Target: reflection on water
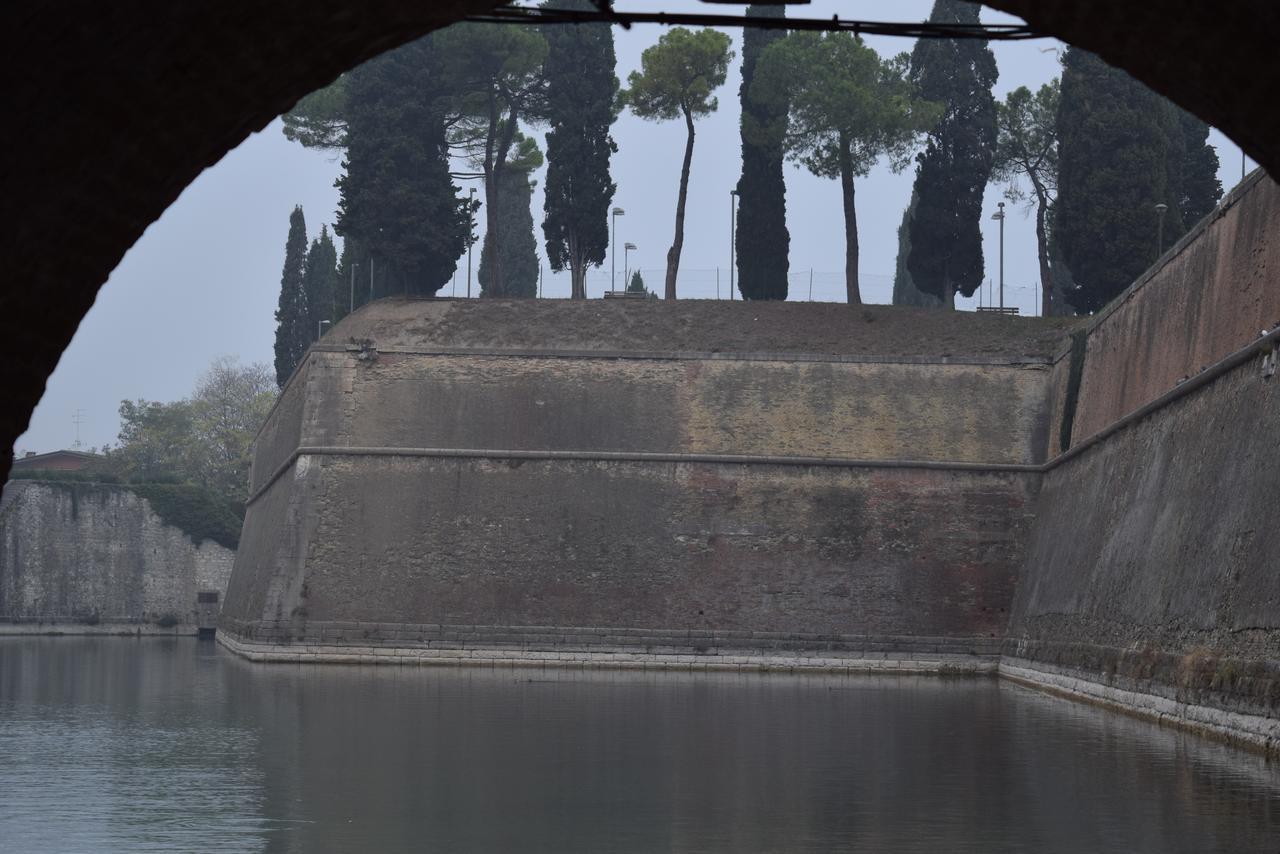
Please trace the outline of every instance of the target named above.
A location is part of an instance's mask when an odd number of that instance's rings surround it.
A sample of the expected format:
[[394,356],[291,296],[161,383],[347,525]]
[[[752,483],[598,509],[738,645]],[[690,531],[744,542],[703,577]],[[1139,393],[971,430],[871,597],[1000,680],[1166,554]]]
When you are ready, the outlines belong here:
[[173,851],[370,852],[418,851],[679,852],[852,851],[881,852],[1275,852],[1280,850],[1280,770],[1249,754],[988,679],[854,678],[253,665],[190,639],[0,639],[0,849],[27,852]]

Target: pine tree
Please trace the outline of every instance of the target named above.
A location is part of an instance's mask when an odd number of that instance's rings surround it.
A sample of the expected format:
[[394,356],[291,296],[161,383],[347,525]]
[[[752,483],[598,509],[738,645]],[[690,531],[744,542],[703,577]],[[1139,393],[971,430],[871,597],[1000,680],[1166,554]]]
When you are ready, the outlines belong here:
[[[906,263],[917,289],[940,297],[944,306],[953,307],[956,292],[971,296],[981,284],[984,271],[980,228],[984,192],[990,176],[996,148],[996,104],[991,91],[997,77],[996,59],[984,39],[920,39],[911,58],[911,78],[921,99],[944,104],[944,116],[929,135],[925,150],[917,156],[916,207],[909,226],[911,248]],[[936,0],[929,22],[951,24],[978,24],[980,5],[960,0]]]
[[437,38],[452,91],[451,109],[459,119],[450,132],[450,142],[478,168],[484,180],[485,248],[489,250],[489,295],[509,296],[504,269],[505,256],[501,244],[504,232],[499,223],[505,209],[501,198],[509,183],[505,176],[510,167],[520,121],[540,121],[546,110],[544,69],[549,47],[541,32],[535,28],[475,23],[461,23],[440,31]]
[[276,380],[279,387],[283,388],[303,357],[311,341],[308,331],[310,324],[304,281],[307,250],[307,240],[305,220],[302,208],[296,205],[291,214],[278,306],[275,316],[277,327],[274,347]]
[[486,241],[481,253],[478,275],[482,296],[496,296],[492,291],[492,253],[496,245],[502,254],[504,297],[536,297],[539,268],[531,209],[533,182],[529,176],[544,163],[542,155],[533,139],[518,135],[513,144],[514,152],[503,174],[504,187],[499,197],[500,210],[496,221],[500,232],[498,241]]
[[[543,31],[549,47],[544,73],[547,85],[547,116],[551,128],[546,137],[548,166],[545,191],[543,231],[548,260],[553,271],[571,271],[571,298],[584,299],[587,267],[602,265],[609,245],[608,218],[616,187],[610,178],[610,157],[618,149],[608,131],[617,115],[618,80],[614,72],[616,62],[612,29],[607,23],[551,26]],[[584,10],[596,8],[589,0],[554,0],[553,7]]]
[[1184,230],[1177,188],[1171,185],[1171,171],[1180,172],[1184,147],[1181,123],[1169,103],[1121,70],[1110,67],[1095,55],[1074,47],[1066,51],[1057,120],[1059,144],[1059,181],[1052,223],[1053,252],[1060,254],[1075,284],[1064,296],[1079,313],[1094,313],[1133,282],[1157,257],[1159,224],[1156,204],[1166,204],[1162,233],[1167,248]]
[[[785,183],[783,171],[784,150],[780,131],[786,124],[786,104],[765,104],[752,97],[751,88],[759,56],[770,44],[785,37],[785,30],[747,27],[743,30],[742,82],[740,87],[741,119],[742,172],[738,185],[737,229],[735,239],[740,291],[744,299],[787,299],[789,256],[789,233],[786,223]],[[785,8],[777,5],[754,5],[747,8],[746,15],[765,18],[784,18]]]
[[[996,159],[992,179],[1006,184],[1005,196],[1014,203],[1025,202],[1034,206],[1041,287],[1041,313],[1044,317],[1063,314],[1060,297],[1061,287],[1054,282],[1057,275],[1049,243],[1050,210],[1057,193],[1058,147],[1056,119],[1059,100],[1059,80],[1044,85],[1034,94],[1026,87],[1020,87],[1010,92],[1003,103],[998,104],[998,138]],[[1029,195],[1020,183],[1024,176],[1032,187]]]
[[628,285],[626,289],[627,293],[634,293],[647,294],[649,293],[644,281],[640,270],[635,270],[632,274]]
[[375,295],[432,295],[448,282],[466,245],[469,223],[468,201],[459,198],[450,176],[444,111],[448,77],[433,42],[434,34],[378,57],[352,71],[347,85],[346,174],[337,180],[340,193],[337,233],[356,242],[363,254],[354,260],[375,280]]
[[313,336],[319,336],[319,323],[324,320],[334,324],[334,307],[338,282],[336,249],[329,235],[327,226],[323,225],[320,234],[312,243],[306,259],[304,271],[304,289]]
[[752,86],[752,96],[767,104],[790,104],[785,141],[789,157],[804,164],[814,175],[839,179],[845,226],[845,273],[847,300],[852,304],[861,303],[859,280],[859,247],[854,180],[867,174],[881,156],[887,156],[895,171],[904,168],[920,134],[936,124],[941,109],[935,104],[916,99],[905,77],[905,59],[883,60],[876,51],[849,33],[795,32],[769,46],[760,56]]
[[728,35],[708,28],[696,32],[677,26],[661,36],[658,43],[646,49],[641,56],[642,70],[628,75],[629,88],[622,96],[635,115],[648,120],[661,121],[683,118],[686,126],[686,141],[677,197],[673,243],[668,251],[664,295],[666,299],[676,299],[677,276],[684,240],[684,228],[688,185],[695,135],[695,117],[707,116],[718,108],[718,100],[711,93],[725,82],[728,66],[734,55]]

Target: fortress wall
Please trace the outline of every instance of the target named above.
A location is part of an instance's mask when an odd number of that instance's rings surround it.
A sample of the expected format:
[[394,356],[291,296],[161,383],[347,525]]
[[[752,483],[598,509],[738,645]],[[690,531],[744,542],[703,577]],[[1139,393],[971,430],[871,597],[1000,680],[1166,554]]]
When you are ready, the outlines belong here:
[[900,361],[806,361],[759,358],[547,358],[494,355],[434,355],[382,353],[375,364],[347,368],[355,373],[348,417],[336,444],[357,446],[735,454],[894,460],[930,460],[1026,464],[1041,461],[1045,442],[1047,367],[1041,364],[947,364]]
[[1274,515],[1280,504],[1280,385],[1261,376],[1262,355],[1044,474],[1005,654],[1082,672],[1094,681],[1221,708],[1280,717],[1280,530]]
[[288,460],[301,441],[304,410],[307,404],[307,378],[313,360],[306,357],[286,384],[255,439],[253,460],[250,475],[250,493],[263,488],[276,470]]
[[226,589],[235,553],[211,541],[196,544],[182,531],[161,521],[147,501],[122,486],[86,483],[21,481],[5,483],[0,509],[0,633],[56,625],[59,631],[105,631],[110,624],[151,624],[164,617],[177,618],[176,631],[193,629],[198,591]]
[[1088,345],[1072,437],[1077,444],[1172,388],[1184,377],[1192,377],[1280,324],[1280,186],[1260,170],[1229,195],[1218,208],[1189,233],[1123,295],[1104,308],[1088,329]]
[[631,462],[322,456],[310,458],[309,472],[319,472],[307,513],[310,532],[295,632],[306,633],[306,624],[354,621],[364,625],[552,626],[993,639],[1006,623],[1029,515],[1030,475],[925,470]]
[[[1264,377],[1262,351],[1200,385],[1197,373],[1247,345],[1280,319],[1280,189],[1260,175],[1236,192],[1159,267],[1100,316],[1088,329],[1071,444],[1078,452],[1050,464],[1042,480],[1002,666],[1033,679],[1072,679],[1087,692],[1115,690],[1174,703],[1160,714],[1186,720],[1190,707],[1257,716],[1268,724],[1248,723],[1280,750],[1280,527],[1274,517],[1280,502],[1280,379]],[[1083,448],[1082,443],[1178,385],[1190,373],[1190,392]],[[1059,412],[1067,405],[1071,356],[1054,365],[1051,398]],[[1051,426],[1050,454],[1059,446]]]

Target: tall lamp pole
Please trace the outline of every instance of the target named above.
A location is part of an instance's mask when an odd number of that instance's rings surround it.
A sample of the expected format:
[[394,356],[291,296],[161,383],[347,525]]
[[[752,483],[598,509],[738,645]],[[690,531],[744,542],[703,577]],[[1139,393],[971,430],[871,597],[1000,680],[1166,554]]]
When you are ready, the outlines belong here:
[[1163,222],[1165,214],[1168,208],[1167,204],[1159,203],[1154,206],[1158,216],[1158,245],[1157,260],[1163,253]]
[[466,295],[469,300],[471,296],[472,262],[472,248],[474,241],[474,199],[476,190],[473,186],[469,191],[468,209],[469,213],[468,254],[467,289]]
[[629,275],[629,252],[638,249],[634,243],[628,242],[624,244],[624,291],[628,290],[630,282]]
[[350,300],[349,313],[354,311],[354,297],[356,270],[358,265],[353,261],[351,266],[350,287]]
[[731,239],[730,272],[730,292],[729,299],[734,300],[736,256],[736,206],[739,194],[737,189],[730,190],[731,204],[731,216],[730,235]]
[[999,306],[1002,310],[1004,307],[1003,290],[1004,292],[1004,240],[1005,202],[999,202],[998,205],[999,210],[990,218],[999,221]]
[[621,215],[625,215],[625,210],[619,207],[612,208],[610,247],[611,267],[611,276],[610,291],[616,291],[616,218]]

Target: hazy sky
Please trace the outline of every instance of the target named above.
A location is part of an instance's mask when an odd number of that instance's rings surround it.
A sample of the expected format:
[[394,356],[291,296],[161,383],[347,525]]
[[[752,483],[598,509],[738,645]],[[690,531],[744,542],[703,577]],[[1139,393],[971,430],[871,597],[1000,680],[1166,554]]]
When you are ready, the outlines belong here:
[[[339,157],[306,150],[284,139],[278,120],[245,142],[196,179],[130,251],[110,277],[59,364],[17,450],[47,451],[70,446],[76,437],[73,413],[83,409],[80,439],[85,447],[115,443],[121,399],[175,400],[189,394],[201,372],[219,355],[271,363],[277,299],[289,213],[295,204],[303,205],[311,238],[336,216]],[[740,175],[740,142],[738,133],[741,31],[731,30],[736,55],[716,113],[698,122],[681,268],[681,297],[715,298],[718,268],[721,298],[728,298],[730,191]],[[675,201],[685,134],[683,122],[651,123],[624,112],[613,130],[619,149],[612,166],[618,189],[614,204],[627,210],[617,221],[617,243],[634,242],[630,267],[641,267],[650,288],[660,291],[665,254],[673,237]],[[838,183],[787,166],[787,213],[791,239],[792,299],[807,299],[812,268],[814,300],[843,300],[843,226]],[[897,249],[896,231],[910,194],[913,170],[894,175],[884,163],[856,183],[863,299],[889,303]],[[1006,302],[1032,312],[1038,278],[1033,218],[1015,209],[1006,220]],[[1059,74],[1057,41],[1047,40],[992,45],[1000,68],[997,98],[1020,85],[1036,87]],[[791,16],[923,21],[933,0],[819,0],[788,11]],[[639,66],[641,52],[664,32],[656,25],[615,30],[620,80]],[[1241,150],[1215,130],[1210,141],[1218,146],[1223,184],[1228,189],[1240,179]],[[662,2],[619,2],[619,8],[734,12],[735,8],[669,0]],[[998,224],[983,217],[988,277],[997,276]],[[885,56],[912,49],[912,40],[880,37],[867,41]],[[588,278],[588,296],[595,298],[609,285],[609,259]],[[568,296],[568,274],[545,276],[544,296]],[[459,296],[466,291],[466,255],[455,277]],[[994,213],[1002,188],[987,190],[986,209]],[[533,202],[539,245],[542,199],[539,188]],[[986,23],[1016,21],[1001,13],[983,10]],[[623,259],[619,249],[618,280],[621,288]],[[543,130],[533,129],[544,149]],[[962,308],[978,302],[960,299]]]

